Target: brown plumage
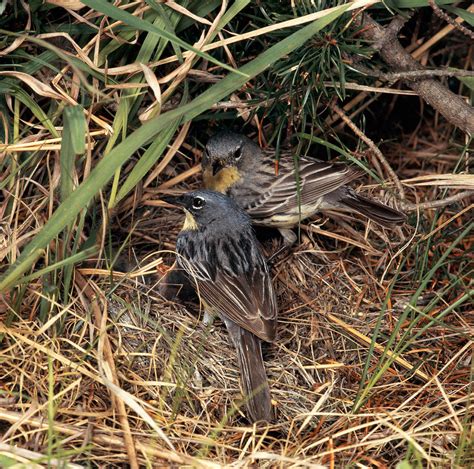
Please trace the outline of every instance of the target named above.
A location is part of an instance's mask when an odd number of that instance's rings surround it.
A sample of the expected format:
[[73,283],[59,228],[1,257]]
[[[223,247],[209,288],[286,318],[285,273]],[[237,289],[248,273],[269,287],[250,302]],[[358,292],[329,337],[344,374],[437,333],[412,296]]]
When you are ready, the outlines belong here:
[[406,218],[404,214],[379,202],[360,195],[346,185],[364,173],[353,167],[338,163],[332,164],[305,157],[298,157],[296,166],[292,155],[284,155],[280,158],[278,175],[276,175],[273,155],[265,151],[245,136],[230,132],[221,132],[210,138],[202,159],[204,187],[225,193],[234,199],[251,217],[254,224],[285,229],[292,228],[301,221],[321,210],[330,209],[355,211],[362,214],[384,227],[392,227],[403,223]]

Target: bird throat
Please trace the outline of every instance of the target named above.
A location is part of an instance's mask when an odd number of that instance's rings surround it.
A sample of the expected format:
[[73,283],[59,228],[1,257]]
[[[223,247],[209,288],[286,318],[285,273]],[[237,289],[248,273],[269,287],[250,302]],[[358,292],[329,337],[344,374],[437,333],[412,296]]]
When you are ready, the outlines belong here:
[[198,225],[193,215],[187,210],[185,210],[186,217],[182,228],[182,231],[194,231],[198,230]]
[[222,193],[226,193],[228,189],[241,179],[240,173],[236,167],[225,167],[220,170],[213,176],[211,168],[206,168],[203,172],[203,178],[204,186],[209,189]]

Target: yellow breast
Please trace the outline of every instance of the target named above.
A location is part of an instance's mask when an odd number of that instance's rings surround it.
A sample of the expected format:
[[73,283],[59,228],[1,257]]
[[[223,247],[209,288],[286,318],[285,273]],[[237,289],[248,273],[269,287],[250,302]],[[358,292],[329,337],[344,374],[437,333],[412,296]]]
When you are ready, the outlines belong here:
[[235,183],[240,180],[240,173],[236,167],[225,167],[220,170],[213,176],[211,168],[206,168],[203,172],[203,178],[204,186],[209,189],[219,192],[224,193]]

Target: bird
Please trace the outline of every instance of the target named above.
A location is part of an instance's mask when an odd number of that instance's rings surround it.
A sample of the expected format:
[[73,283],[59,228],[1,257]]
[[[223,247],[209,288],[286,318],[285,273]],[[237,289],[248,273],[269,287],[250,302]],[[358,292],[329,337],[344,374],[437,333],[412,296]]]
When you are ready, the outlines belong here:
[[262,355],[261,341],[273,342],[275,338],[277,319],[277,303],[268,266],[254,233],[250,217],[230,198],[223,194],[208,190],[196,190],[177,196],[162,196],[163,201],[183,208],[185,213],[185,221],[176,241],[177,265],[186,272],[188,277],[195,285],[206,312],[212,315],[218,315],[226,326],[237,353],[243,391],[245,396],[249,420],[254,421],[272,421],[272,407],[270,391]]
[[321,210],[339,210],[357,212],[384,227],[390,228],[404,223],[407,217],[403,213],[380,202],[359,194],[347,185],[364,173],[354,167],[339,163],[330,163],[304,156],[298,156],[296,166],[294,158],[283,155],[278,164],[278,174],[276,174],[274,153],[262,149],[245,135],[227,130],[212,135],[208,141],[202,156],[203,182],[205,188],[226,194],[235,200],[251,217],[255,225],[278,228],[287,244],[294,244],[297,235],[291,230],[303,220],[312,216]]

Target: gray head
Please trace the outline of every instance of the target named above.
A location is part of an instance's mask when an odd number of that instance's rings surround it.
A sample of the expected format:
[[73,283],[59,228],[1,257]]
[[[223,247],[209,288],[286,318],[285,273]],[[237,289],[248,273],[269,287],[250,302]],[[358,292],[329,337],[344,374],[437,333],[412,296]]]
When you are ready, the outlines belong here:
[[260,147],[244,135],[228,131],[221,131],[212,136],[208,141],[203,157],[202,163],[204,169],[211,169],[214,175],[221,169],[225,167],[237,167],[237,169],[245,168],[246,169],[256,161],[260,155],[261,151]]
[[210,228],[216,231],[232,231],[250,227],[251,223],[247,214],[240,208],[236,204],[232,199],[225,195],[211,190],[195,190],[179,196],[163,196],[161,199],[171,204],[181,206],[186,212],[186,218],[183,230],[200,230],[206,228]]

